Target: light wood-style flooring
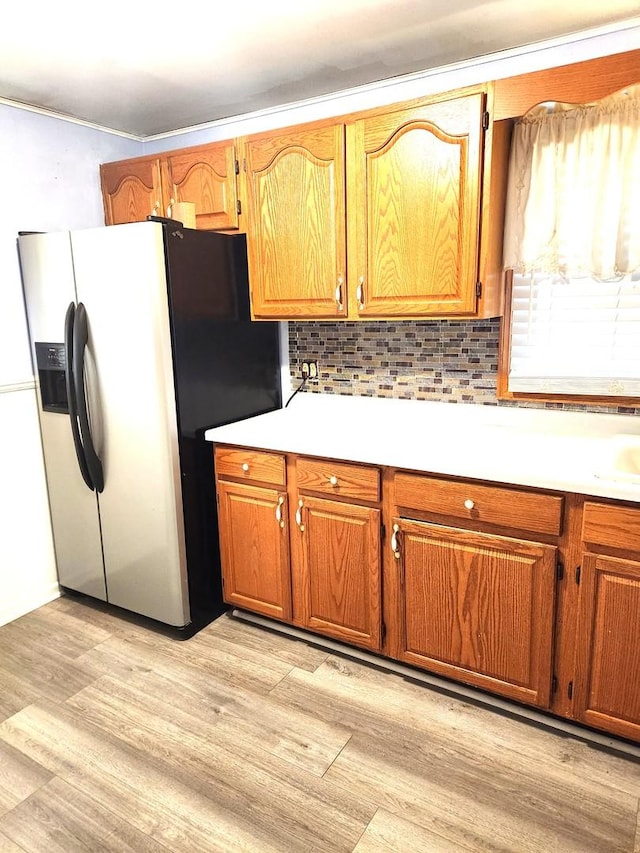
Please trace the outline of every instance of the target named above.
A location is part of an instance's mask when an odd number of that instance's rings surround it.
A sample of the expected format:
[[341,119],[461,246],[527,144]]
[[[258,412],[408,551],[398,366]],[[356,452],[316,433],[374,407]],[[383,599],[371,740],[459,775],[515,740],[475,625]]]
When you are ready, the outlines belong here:
[[74,853],[78,851],[200,851],[404,853],[472,851],[640,853],[639,826],[640,762],[449,696],[399,677],[224,615],[189,641],[176,640],[66,596],[0,629],[0,853]]

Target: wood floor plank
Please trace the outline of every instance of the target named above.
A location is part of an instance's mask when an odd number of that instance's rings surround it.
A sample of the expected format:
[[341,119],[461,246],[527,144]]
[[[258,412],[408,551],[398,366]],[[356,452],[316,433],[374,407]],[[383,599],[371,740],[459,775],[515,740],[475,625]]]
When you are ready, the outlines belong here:
[[[604,783],[605,773],[598,767],[600,754],[593,749],[590,768],[584,756],[578,773],[567,761],[548,756],[547,747],[564,741],[553,734],[513,720],[503,720],[512,733],[508,750],[496,741],[492,750],[483,744],[482,729],[492,712],[423,690],[416,685],[406,685],[386,691],[385,683],[395,681],[394,675],[372,671],[357,663],[331,659],[312,674],[296,670],[272,692],[299,708],[313,708],[329,722],[338,714],[345,726],[361,725],[324,777],[340,785],[357,786],[363,795],[459,844],[470,844],[478,849],[518,849],[520,829],[529,840],[522,850],[548,849],[560,838],[565,850],[632,850],[638,789],[632,795]],[[616,759],[620,779],[626,769],[633,779],[638,767],[632,762]]]
[[148,671],[177,666],[197,678],[204,674],[214,675],[228,682],[254,691],[261,690],[266,693],[292,670],[291,664],[254,652],[232,647],[228,642],[216,642],[209,639],[206,643],[190,641],[162,640],[151,634],[144,637],[113,636],[79,658],[77,662],[93,672],[94,679],[104,672],[123,675],[138,671]]
[[0,853],[25,853],[24,848],[21,847],[14,842],[5,835],[4,835],[0,829]]
[[3,643],[0,655],[0,685],[8,684],[13,696],[25,695],[30,703],[38,698],[54,701],[61,701],[93,681],[96,675],[88,668],[83,666],[82,656],[76,659],[70,659],[58,653],[55,635],[50,636],[48,642],[29,642],[16,631],[12,632],[12,641],[7,641],[3,631],[0,631]]
[[457,844],[484,851],[512,851],[522,853],[557,850],[563,853],[628,853],[632,848],[635,829],[635,812],[632,798],[599,800],[596,794],[585,799],[581,790],[553,789],[548,785],[533,784],[500,767],[470,768],[440,755],[431,753],[428,747],[421,756],[403,746],[388,747],[355,734],[324,777],[329,781],[360,792],[362,796],[376,800],[385,808]]
[[52,777],[52,773],[20,752],[9,745],[0,741],[0,816],[12,809],[49,781]]
[[105,676],[67,700],[67,705],[81,712],[85,718],[104,726],[106,714],[112,722],[110,730],[117,733],[119,724],[130,718],[132,726],[143,713],[154,715],[157,720],[181,718],[183,726],[192,728],[198,733],[208,731],[218,740],[224,738],[231,743],[240,740],[321,777],[351,737],[351,731],[339,725],[325,723],[314,714],[292,710],[270,697],[230,685],[207,674],[196,677],[192,671],[186,680],[181,668],[166,666],[158,672],[138,672],[125,682]]
[[309,643],[249,624],[226,613],[206,629],[209,635],[223,638],[231,642],[238,648],[249,648],[286,662],[298,668],[313,671],[329,657],[328,652]]
[[640,791],[640,762],[608,752],[581,740],[510,717],[357,662],[331,656],[313,674],[295,669],[273,691],[273,695],[302,710],[314,709],[327,722],[339,721],[348,727],[366,726],[368,730],[382,739],[394,737],[394,726],[402,726],[404,738],[440,737],[444,748],[449,747],[474,756],[477,763],[492,762],[497,756],[507,765],[527,775],[534,767],[537,774],[568,787],[577,779],[596,788],[603,787],[636,797]]
[[315,838],[323,839],[326,848],[355,840],[375,810],[375,805],[361,798],[355,801],[346,793],[308,775],[327,767],[343,747],[351,733],[315,721],[313,717],[293,714],[287,709],[278,709],[258,695],[248,697],[227,687],[212,685],[209,696],[202,697],[198,690],[181,685],[175,687],[153,674],[141,675],[135,680],[119,685],[110,679],[100,682],[69,700],[66,705],[76,710],[81,717],[111,735],[122,739],[132,748],[143,748],[146,755],[153,755],[173,768],[179,763],[189,769],[190,778],[195,780],[199,773],[209,786],[216,780],[230,786],[249,802],[257,802],[268,787],[270,794],[270,821],[276,818],[278,825],[288,825],[287,836],[295,837],[300,831],[297,817],[291,823],[291,815],[307,815]]
[[75,659],[89,649],[108,638],[111,634],[85,618],[79,618],[73,614],[45,606],[29,613],[11,623],[7,632],[0,632],[0,657],[2,657],[6,649],[11,646],[30,647],[42,652],[54,648],[57,655],[71,659]]
[[37,700],[40,696],[40,691],[35,688],[33,684],[27,682],[23,674],[9,672],[2,667],[2,662],[0,658],[0,722]]
[[399,853],[405,851],[412,853],[461,853],[474,849],[453,843],[421,827],[383,809],[378,809],[352,853]]
[[78,723],[69,713],[62,715],[60,706],[42,707],[31,706],[0,726],[0,737],[9,738],[27,754],[36,755],[43,764],[55,769],[62,778],[77,789],[90,791],[93,799],[100,807],[130,822],[135,828],[171,849],[178,851],[190,850],[255,851],[261,843],[266,853],[280,853],[278,846],[257,838],[246,822],[231,820],[213,799],[175,779],[163,769],[159,771],[154,763],[140,759],[135,751],[127,750]]
[[0,737],[64,777],[69,783],[90,791],[95,800],[167,845],[175,841],[165,828],[170,823],[183,846],[186,838],[211,839],[211,849],[240,849],[273,851],[307,851],[315,848],[330,851],[351,851],[375,811],[375,806],[358,796],[274,759],[252,745],[235,740],[225,746],[198,725],[197,732],[188,729],[188,721],[165,705],[166,718],[155,726],[142,715],[133,726],[128,720],[114,721],[119,734],[100,730],[73,709],[58,704],[48,708],[32,706],[0,725]]
[[26,853],[93,853],[101,850],[116,853],[167,853],[167,847],[155,841],[106,809],[102,808],[90,797],[59,778],[55,778],[0,820],[0,831]]
[[[185,642],[75,599],[62,598],[0,630],[0,721],[0,800],[0,853],[86,849],[103,850],[248,851],[252,853],[410,853],[459,850],[552,853],[640,853],[639,802],[640,764],[378,670],[225,616]],[[66,634],[58,654],[52,641],[58,628]],[[67,811],[69,788],[82,794]],[[79,824],[86,810],[87,826]]]

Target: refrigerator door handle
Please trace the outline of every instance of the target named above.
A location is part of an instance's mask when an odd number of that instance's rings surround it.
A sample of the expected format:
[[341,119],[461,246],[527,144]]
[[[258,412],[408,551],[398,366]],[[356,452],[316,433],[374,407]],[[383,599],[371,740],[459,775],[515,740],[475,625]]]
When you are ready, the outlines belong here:
[[86,310],[84,304],[79,302],[75,315],[75,321],[73,329],[73,376],[77,414],[82,442],[90,475],[93,482],[93,486],[99,494],[104,490],[104,477],[102,464],[95,450],[90,429],[84,383],[84,362],[86,347],[88,340],[88,323]]
[[75,305],[72,301],[68,307],[65,317],[64,330],[64,338],[66,358],[65,373],[65,381],[71,430],[76,455],[80,471],[83,479],[88,488],[93,491],[95,487],[91,478],[79,430],[76,398],[75,394],[73,364],[73,335],[75,322]]

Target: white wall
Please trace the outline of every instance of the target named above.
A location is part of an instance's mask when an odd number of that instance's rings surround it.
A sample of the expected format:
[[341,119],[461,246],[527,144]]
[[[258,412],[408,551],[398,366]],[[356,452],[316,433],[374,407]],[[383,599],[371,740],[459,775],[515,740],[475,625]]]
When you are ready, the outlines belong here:
[[32,370],[25,321],[16,245],[17,233],[22,230],[59,230],[103,225],[103,216],[98,167],[100,163],[142,154],[141,143],[78,124],[0,104],[0,158],[3,180],[0,198],[0,339],[2,346],[0,365],[0,625],[12,620],[58,595]]

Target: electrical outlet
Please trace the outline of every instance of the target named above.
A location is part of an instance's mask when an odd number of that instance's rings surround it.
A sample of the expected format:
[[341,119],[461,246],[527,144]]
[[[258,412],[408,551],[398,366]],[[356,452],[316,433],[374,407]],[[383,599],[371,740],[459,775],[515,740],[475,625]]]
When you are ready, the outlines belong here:
[[301,371],[303,379],[309,379],[313,380],[318,378],[318,362],[314,360],[312,361],[303,361],[301,365]]

